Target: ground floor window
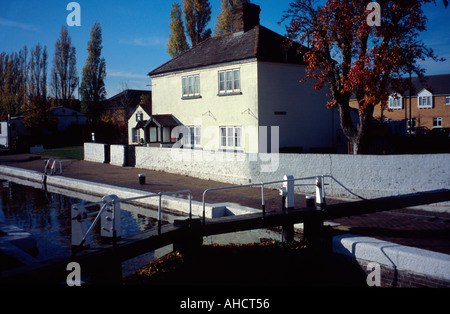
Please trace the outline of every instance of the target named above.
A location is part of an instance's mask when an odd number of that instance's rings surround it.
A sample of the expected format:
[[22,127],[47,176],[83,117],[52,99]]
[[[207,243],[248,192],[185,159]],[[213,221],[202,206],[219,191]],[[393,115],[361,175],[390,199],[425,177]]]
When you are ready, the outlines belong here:
[[242,148],[242,127],[240,126],[229,126],[225,127],[220,127],[220,147],[223,149],[238,149]]
[[149,130],[149,142],[151,143],[155,143],[159,142],[158,133],[158,127],[150,127]]
[[187,134],[184,136],[187,136],[185,143],[185,146],[188,147],[194,148],[197,147],[201,147],[201,126],[188,126],[187,129]]
[[407,119],[406,123],[407,125],[407,130],[411,130],[413,132],[415,131],[416,125],[416,118],[411,118],[413,119]]
[[433,128],[442,128],[442,117],[436,117],[434,118],[433,119]]
[[175,143],[177,139],[175,135],[171,134],[174,132],[172,132],[173,128],[171,127],[162,127],[162,142],[165,143]]
[[134,143],[138,143],[140,140],[140,129],[136,128],[133,128],[132,131],[132,142]]

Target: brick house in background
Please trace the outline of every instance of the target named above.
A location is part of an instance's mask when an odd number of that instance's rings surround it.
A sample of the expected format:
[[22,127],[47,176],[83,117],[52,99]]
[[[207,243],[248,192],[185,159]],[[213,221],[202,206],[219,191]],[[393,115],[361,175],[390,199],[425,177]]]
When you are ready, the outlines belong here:
[[[412,88],[412,96],[411,98],[409,88],[403,93],[392,93],[384,110],[380,106],[376,106],[374,112],[374,118],[389,122],[402,122],[402,131],[403,135],[409,131],[409,119],[412,118],[412,125],[411,134],[417,131],[426,132],[432,130],[439,131],[438,129],[450,128],[450,74],[436,75],[425,76],[425,81],[421,82],[418,77],[411,78]],[[354,97],[351,101],[351,106],[355,108],[359,107]],[[409,78],[404,79],[409,83]]]

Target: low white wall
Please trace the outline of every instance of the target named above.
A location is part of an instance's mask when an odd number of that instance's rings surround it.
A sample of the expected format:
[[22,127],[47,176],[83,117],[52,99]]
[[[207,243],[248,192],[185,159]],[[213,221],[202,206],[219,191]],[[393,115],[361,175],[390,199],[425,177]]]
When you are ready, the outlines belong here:
[[213,180],[235,184],[243,184],[248,183],[251,178],[250,170],[248,166],[248,155],[240,153],[228,152],[230,153],[220,152],[214,152],[199,150],[148,147],[135,147],[136,159],[136,167],[179,174],[186,175],[208,180]]
[[84,160],[88,161],[104,163],[109,162],[110,158],[109,153],[106,148],[108,146],[107,144],[93,143],[84,143]]
[[[211,152],[198,150],[145,147],[136,147],[136,167],[186,175],[234,184],[256,183],[282,180],[284,175],[292,175],[297,178],[321,175],[331,175],[353,192],[361,196],[370,198],[450,188],[450,154],[406,155],[352,155],[318,154],[247,154],[228,152]],[[353,196],[336,182],[331,181],[326,190],[329,195]],[[312,191],[311,187],[296,187],[297,191],[308,192]]]
[[126,146],[122,145],[111,145],[110,148],[110,163],[111,165],[122,166],[126,165]]

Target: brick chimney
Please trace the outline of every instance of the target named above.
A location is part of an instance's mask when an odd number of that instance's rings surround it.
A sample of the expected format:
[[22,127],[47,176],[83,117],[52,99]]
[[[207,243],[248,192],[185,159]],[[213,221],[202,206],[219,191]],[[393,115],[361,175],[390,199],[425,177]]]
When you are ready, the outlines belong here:
[[237,5],[232,8],[232,26],[233,32],[242,32],[242,31],[246,32],[250,30],[256,26],[260,24],[260,17],[259,15],[261,10],[259,6],[251,3],[244,3]]

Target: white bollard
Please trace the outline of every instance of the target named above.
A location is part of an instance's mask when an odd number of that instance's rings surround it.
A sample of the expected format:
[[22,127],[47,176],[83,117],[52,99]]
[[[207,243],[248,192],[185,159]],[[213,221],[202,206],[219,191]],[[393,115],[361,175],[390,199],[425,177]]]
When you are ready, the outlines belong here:
[[316,209],[319,210],[323,210],[325,207],[325,200],[323,186],[322,178],[320,177],[316,177],[316,183],[315,181],[316,189],[315,187],[316,193]]
[[284,182],[283,183],[283,188],[285,191],[286,195],[285,208],[290,209],[294,208],[294,177],[291,175],[285,175],[283,178]]
[[[87,231],[87,224],[86,220],[87,216],[85,208],[79,204],[73,204],[71,210],[71,216],[72,246],[80,246],[84,236]],[[87,246],[90,244],[87,238],[83,245]]]
[[[120,202],[113,202],[105,208],[101,215],[101,237],[111,238],[115,237],[119,238],[121,235],[120,212]],[[109,202],[120,199],[115,195],[108,195],[103,198],[104,203]]]

